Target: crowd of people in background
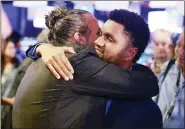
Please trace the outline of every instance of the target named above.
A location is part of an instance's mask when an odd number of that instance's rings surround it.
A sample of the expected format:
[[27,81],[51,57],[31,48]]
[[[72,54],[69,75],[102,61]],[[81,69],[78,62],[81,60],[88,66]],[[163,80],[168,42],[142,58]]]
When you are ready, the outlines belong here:
[[[162,29],[158,29],[151,33],[151,38],[150,42],[154,53],[152,59],[147,61],[146,66],[150,68],[158,78],[159,89],[159,93],[157,96],[153,97],[153,101],[158,105],[161,111],[163,118],[163,127],[168,128],[184,128],[184,94],[185,78],[184,80],[185,75],[184,62],[185,58],[184,51],[185,47],[184,42],[184,31],[180,34],[173,34],[166,30]],[[1,39],[1,100],[1,129],[12,129],[12,108],[17,90],[20,83],[28,67],[33,61],[30,57],[26,57],[26,53],[21,50],[21,42],[22,36],[17,32],[13,31],[6,39]],[[47,36],[49,29],[43,29],[43,31],[39,34],[37,38],[37,42],[44,42],[48,41]]]

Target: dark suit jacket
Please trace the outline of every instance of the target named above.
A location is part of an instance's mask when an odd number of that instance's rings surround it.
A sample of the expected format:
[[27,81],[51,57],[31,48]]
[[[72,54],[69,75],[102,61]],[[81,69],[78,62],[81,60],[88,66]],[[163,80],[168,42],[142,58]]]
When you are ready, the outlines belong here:
[[163,125],[162,115],[160,110],[157,104],[151,99],[147,99],[135,100],[136,99],[131,100],[126,99],[124,100],[113,100],[111,106],[110,104],[109,110],[105,118],[105,128],[115,129],[119,128],[123,129],[142,128],[140,129],[147,128],[151,128],[162,129]]
[[[41,59],[34,62],[29,66],[25,75],[21,82],[16,95],[15,102],[13,108],[13,124],[14,128],[83,128],[102,128],[103,126],[105,109],[106,97],[115,98],[136,98],[134,99],[143,98],[149,98],[156,95],[158,92],[158,86],[156,78],[153,73],[149,70],[145,73],[138,71],[131,72],[127,70],[122,69],[114,65],[105,62],[99,59],[97,54],[94,49],[90,48],[79,47],[75,50],[80,53],[70,58],[73,66],[75,70],[75,76],[74,80],[67,82],[62,80],[57,80],[49,71],[44,64]],[[138,83],[142,85],[138,88]],[[151,84],[149,88],[150,82]]]

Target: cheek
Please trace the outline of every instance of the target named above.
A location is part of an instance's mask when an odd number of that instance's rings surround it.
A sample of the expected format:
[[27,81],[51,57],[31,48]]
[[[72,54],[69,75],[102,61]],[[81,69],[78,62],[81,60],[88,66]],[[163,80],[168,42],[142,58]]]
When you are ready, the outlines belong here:
[[5,55],[12,57],[16,56],[15,55],[15,51],[16,53],[15,49],[11,48],[9,48],[5,51]]
[[90,38],[91,36],[90,40],[92,41],[89,42],[94,43],[98,37],[95,35],[91,35]]
[[184,56],[184,48],[179,48],[175,49],[175,54],[178,56]]
[[16,53],[16,49],[13,49],[12,52],[13,55],[17,54]]
[[181,52],[182,56],[185,56],[184,54],[185,54],[184,52],[185,50],[184,46],[185,47],[184,45],[181,49]]
[[170,47],[171,46],[167,44],[166,46],[165,44],[165,49],[169,49]]
[[105,47],[105,52],[104,50],[105,55],[113,56],[117,55],[116,54],[119,50],[117,47],[111,44],[106,44]]
[[109,60],[111,62],[115,62],[116,60],[120,60],[117,58],[122,58],[124,56],[122,51],[125,51],[122,49],[124,48],[117,45],[113,44],[110,45],[106,44],[104,54],[104,59]]
[[11,50],[8,46],[5,50],[5,55],[9,55],[11,52]]
[[159,50],[157,45],[156,47],[155,45],[154,50],[154,51],[158,51]]
[[184,58],[185,54],[184,56],[184,48],[180,48],[182,49],[178,51],[178,56],[180,56],[180,58]]

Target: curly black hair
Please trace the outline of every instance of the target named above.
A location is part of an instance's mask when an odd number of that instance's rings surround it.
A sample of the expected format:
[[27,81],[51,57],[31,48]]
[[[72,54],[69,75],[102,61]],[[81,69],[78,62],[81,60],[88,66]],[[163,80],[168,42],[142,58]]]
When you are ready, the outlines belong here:
[[116,9],[112,11],[111,10],[109,17],[109,19],[114,21],[124,26],[124,31],[128,32],[130,35],[133,42],[133,44],[137,49],[138,47],[138,52],[133,61],[135,63],[140,57],[146,48],[148,44],[150,37],[150,31],[148,25],[142,17],[137,14],[133,12],[131,12],[127,10],[122,9],[116,10]]

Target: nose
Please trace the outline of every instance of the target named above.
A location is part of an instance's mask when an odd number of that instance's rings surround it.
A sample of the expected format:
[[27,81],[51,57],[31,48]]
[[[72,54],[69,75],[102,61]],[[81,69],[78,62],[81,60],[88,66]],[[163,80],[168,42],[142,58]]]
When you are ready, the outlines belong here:
[[160,48],[158,49],[163,49],[163,47],[160,43],[158,47]]
[[96,43],[94,44],[100,47],[103,47],[105,44],[102,39],[102,35],[101,37],[98,37],[95,41],[94,43]]

